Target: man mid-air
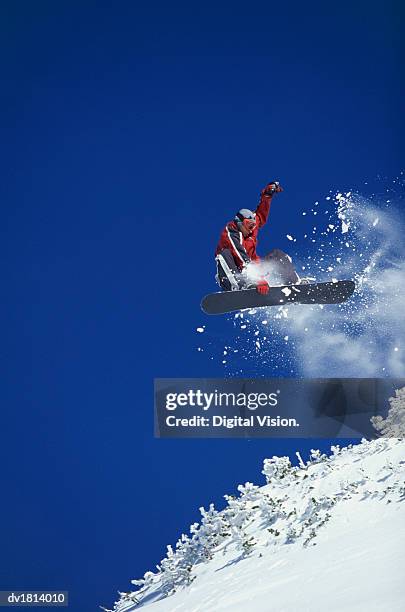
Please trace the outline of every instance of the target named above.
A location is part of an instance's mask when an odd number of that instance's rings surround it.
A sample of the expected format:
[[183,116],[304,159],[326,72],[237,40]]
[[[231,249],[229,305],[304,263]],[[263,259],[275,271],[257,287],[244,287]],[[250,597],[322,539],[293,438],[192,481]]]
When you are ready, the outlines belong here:
[[274,195],[283,191],[278,181],[273,181],[262,190],[259,204],[254,212],[248,209],[240,209],[233,221],[227,223],[221,234],[215,253],[217,272],[216,279],[221,288],[225,291],[232,291],[255,287],[260,294],[267,294],[271,285],[297,284],[301,281],[295,270],[290,257],[280,249],[274,249],[262,259],[256,253],[258,231],[267,223],[271,202]]

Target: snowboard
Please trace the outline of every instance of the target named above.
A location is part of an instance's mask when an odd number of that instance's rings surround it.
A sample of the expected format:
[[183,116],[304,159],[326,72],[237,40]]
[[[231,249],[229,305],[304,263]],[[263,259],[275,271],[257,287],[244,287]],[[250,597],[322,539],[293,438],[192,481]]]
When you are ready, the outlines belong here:
[[223,314],[238,310],[274,306],[293,303],[308,304],[335,304],[344,302],[354,293],[355,283],[351,280],[341,280],[343,281],[278,286],[270,287],[268,295],[261,295],[254,289],[218,292],[206,295],[201,302],[201,308],[207,314]]

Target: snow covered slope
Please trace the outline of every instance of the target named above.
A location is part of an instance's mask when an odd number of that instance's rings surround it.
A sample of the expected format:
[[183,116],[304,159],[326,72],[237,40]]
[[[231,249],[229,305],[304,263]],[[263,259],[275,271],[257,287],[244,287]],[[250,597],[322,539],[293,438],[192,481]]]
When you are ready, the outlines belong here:
[[331,458],[321,457],[314,453],[310,463],[291,469],[288,458],[274,458],[265,462],[264,471],[270,483],[260,489],[249,483],[239,487],[240,495],[236,500],[227,496],[228,506],[220,512],[202,509],[202,523],[191,527],[192,538],[183,537],[175,552],[170,549],[157,574],[146,573],[144,585],[138,593],[124,594],[113,609],[118,612],[144,608],[154,612],[256,612],[334,611],[398,612],[405,608],[405,441],[391,439],[381,439],[340,450],[336,447]]
[[114,607],[114,612],[128,612],[142,608],[151,612],[322,612],[326,610],[334,612],[395,612],[405,610],[405,441],[399,438],[405,430],[405,389],[401,389],[390,401],[391,407],[387,419],[374,419],[375,428],[397,438],[388,437],[345,448],[332,447],[330,457],[313,450],[305,463],[298,454],[299,466],[293,468],[288,457],[275,457],[265,460],[263,470],[267,483],[263,488],[247,483],[238,487],[239,497],[225,496],[228,505],[222,511],[201,508],[202,522],[191,525],[189,536],[182,535],[174,550],[169,545],[167,556],[161,563],[156,573],[147,572],[142,580],[132,582],[141,589],[133,593],[123,593]]

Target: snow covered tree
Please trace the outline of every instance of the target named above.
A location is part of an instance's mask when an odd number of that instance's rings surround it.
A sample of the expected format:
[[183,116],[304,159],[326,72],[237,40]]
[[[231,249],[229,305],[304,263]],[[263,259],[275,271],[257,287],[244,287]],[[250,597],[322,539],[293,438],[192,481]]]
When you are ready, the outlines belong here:
[[288,456],[279,457],[274,456],[270,459],[264,459],[262,474],[264,474],[268,484],[272,481],[279,481],[286,478],[287,476],[291,474],[291,469],[292,467],[291,462]]
[[372,417],[371,421],[374,427],[379,433],[382,436],[390,438],[395,438],[402,439],[405,435],[405,386],[400,389],[395,391],[395,396],[390,398],[389,399],[390,408],[386,419],[380,416]]
[[218,546],[229,533],[229,523],[226,516],[223,512],[217,512],[214,507],[214,504],[210,504],[209,510],[205,510],[202,506],[200,510],[202,517],[201,525],[198,531],[198,535],[200,546],[202,550],[202,554],[207,558],[211,558],[215,548]]

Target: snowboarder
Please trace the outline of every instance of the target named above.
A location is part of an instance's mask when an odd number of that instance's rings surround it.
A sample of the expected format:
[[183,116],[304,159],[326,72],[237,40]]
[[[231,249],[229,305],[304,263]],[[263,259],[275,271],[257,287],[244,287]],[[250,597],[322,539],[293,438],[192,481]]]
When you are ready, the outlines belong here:
[[278,249],[274,249],[261,260],[256,251],[258,231],[267,223],[271,202],[274,195],[283,191],[278,181],[272,181],[262,190],[259,204],[254,212],[248,209],[240,209],[233,221],[227,223],[221,234],[215,253],[217,272],[216,279],[221,288],[225,291],[232,291],[256,287],[258,293],[264,295],[268,293],[270,288],[269,281],[273,284],[290,284],[299,283],[300,279],[294,268],[291,258],[285,253]]

